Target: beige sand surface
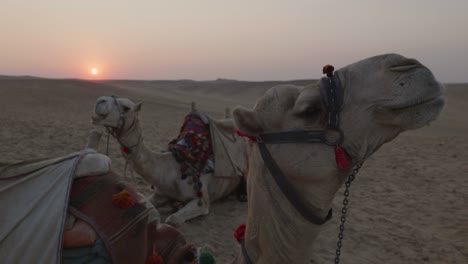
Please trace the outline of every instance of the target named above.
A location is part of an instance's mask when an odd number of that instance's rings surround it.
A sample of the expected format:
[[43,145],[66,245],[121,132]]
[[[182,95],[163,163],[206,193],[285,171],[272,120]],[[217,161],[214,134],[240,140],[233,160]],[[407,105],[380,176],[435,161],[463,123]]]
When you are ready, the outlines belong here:
[[[346,231],[342,259],[342,263],[468,263],[468,85],[447,85],[447,106],[439,120],[430,126],[420,130],[407,132],[384,146],[366,162],[352,187],[351,205]],[[0,78],[0,162],[15,161],[50,156],[58,156],[79,150],[85,145],[88,131],[91,127],[90,118],[95,100],[99,96],[112,94],[144,103],[141,115],[146,144],[153,148],[165,148],[167,142],[176,136],[184,116],[188,113],[191,100],[196,101],[199,109],[207,112],[214,117],[222,117],[225,107],[232,107],[238,104],[252,106],[258,96],[275,82],[238,82],[223,80],[205,82],[181,81],[127,81],[89,82],[74,80],[63,80]],[[229,197],[214,204],[209,215],[195,219],[180,228],[189,240],[212,250],[220,263],[228,263],[237,252],[238,246],[232,234],[235,228],[246,220],[246,204],[237,201],[235,197]],[[324,228],[314,247],[316,259],[313,263],[333,263],[342,193],[341,191],[334,202],[335,216]],[[111,138],[109,152],[115,169],[123,175],[124,163],[115,141]],[[144,194],[150,194],[150,189],[139,176],[130,179]],[[105,138],[99,151],[105,152]],[[297,81],[298,85],[311,81]]]

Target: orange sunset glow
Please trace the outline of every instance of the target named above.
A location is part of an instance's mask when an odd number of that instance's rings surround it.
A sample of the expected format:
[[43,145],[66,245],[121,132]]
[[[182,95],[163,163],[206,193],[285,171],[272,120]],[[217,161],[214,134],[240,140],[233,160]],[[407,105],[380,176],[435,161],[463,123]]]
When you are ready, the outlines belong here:
[[[423,6],[417,1],[397,0],[393,1],[373,0],[351,1],[281,1],[261,0],[252,2],[246,1],[146,1],[136,4],[125,1],[46,1],[3,1],[0,10],[0,30],[4,36],[0,49],[0,75],[28,75],[57,78],[144,79],[182,79],[204,80],[222,78],[245,80],[288,80],[320,77],[322,66],[329,63],[342,67],[353,61],[380,54],[393,52],[416,58],[429,67],[444,82],[463,82],[468,80],[466,68],[468,37],[468,15],[468,0],[443,1],[427,0]],[[91,62],[99,59],[106,65],[105,69]]]
[[99,73],[99,69],[95,67],[94,67],[90,69],[90,74],[94,76],[97,76]]

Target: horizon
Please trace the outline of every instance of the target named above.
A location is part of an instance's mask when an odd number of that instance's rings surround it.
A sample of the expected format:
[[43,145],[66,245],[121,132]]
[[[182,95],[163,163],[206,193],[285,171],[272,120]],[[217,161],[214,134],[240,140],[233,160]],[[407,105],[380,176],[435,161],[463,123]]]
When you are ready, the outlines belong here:
[[[308,81],[319,81],[321,77],[304,79],[306,78],[296,79],[286,79],[254,80],[235,79],[219,78],[198,80],[190,79],[101,79],[79,78],[70,77],[68,78],[58,78],[37,76],[25,75],[8,75],[0,74],[0,81],[3,80],[13,79],[22,80],[35,80],[33,79],[51,80],[64,81],[71,80],[95,82],[110,82],[114,81],[149,82],[159,82],[157,81],[166,82],[181,82],[185,81],[190,82],[213,82],[220,81],[243,82],[285,82]],[[447,85],[467,84],[468,82],[441,82],[442,84]]]
[[262,0],[254,3],[243,1],[221,3],[211,0],[183,3],[148,1],[133,3],[121,0],[96,2],[88,0],[77,2],[57,2],[50,0],[32,3],[5,0],[0,11],[0,29],[4,34],[0,55],[0,74],[7,76],[34,76],[51,79],[114,80],[185,80],[204,81],[220,79],[251,81],[278,81],[318,79],[322,76],[322,65],[331,64],[337,69],[365,58],[385,53],[398,53],[418,60],[430,69],[438,80],[444,83],[468,83],[468,33],[468,17],[463,14],[468,8],[468,1],[454,0],[444,3],[434,0],[429,0],[420,5],[418,1],[384,1],[363,0],[350,3],[336,3],[301,0],[286,3],[278,0]]

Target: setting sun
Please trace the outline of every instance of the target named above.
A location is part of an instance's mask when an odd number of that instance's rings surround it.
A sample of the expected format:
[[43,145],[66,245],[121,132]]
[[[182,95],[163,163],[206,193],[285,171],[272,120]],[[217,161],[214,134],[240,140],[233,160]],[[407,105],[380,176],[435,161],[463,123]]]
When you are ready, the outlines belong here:
[[98,75],[99,74],[99,70],[96,68],[92,68],[90,71],[91,74],[94,75]]

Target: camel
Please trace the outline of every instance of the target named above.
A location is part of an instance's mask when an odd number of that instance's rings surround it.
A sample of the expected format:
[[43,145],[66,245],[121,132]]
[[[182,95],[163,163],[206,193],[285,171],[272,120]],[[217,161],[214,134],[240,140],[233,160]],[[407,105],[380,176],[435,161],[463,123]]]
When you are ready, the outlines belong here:
[[[168,216],[165,222],[177,227],[186,221],[209,213],[210,203],[228,195],[234,191],[241,181],[241,177],[229,175],[215,175],[211,173],[203,173],[200,178],[202,195],[201,200],[194,188],[194,183],[187,179],[182,179],[180,164],[175,158],[172,153],[166,150],[168,148],[159,148],[164,151],[152,151],[145,145],[138,115],[142,107],[142,103],[135,103],[126,98],[118,98],[107,96],[102,96],[97,99],[92,119],[93,125],[102,126],[113,131],[113,135],[121,145],[124,158],[131,164],[135,171],[154,187],[155,191],[150,200],[156,208],[163,210],[168,203],[174,201],[182,202],[184,206],[176,212]],[[237,173],[242,175],[246,169],[245,139],[237,137],[232,119],[214,120],[205,116],[203,117],[209,119],[210,126],[215,126],[218,132],[235,139],[234,144],[227,150]],[[194,103],[191,110],[195,110]],[[229,111],[225,111],[227,116]]]
[[[321,229],[320,225],[329,218],[329,210],[336,193],[350,175],[354,175],[361,164],[385,143],[392,140],[404,131],[423,127],[436,119],[444,105],[443,87],[435,78],[429,69],[414,59],[409,59],[397,54],[386,54],[365,59],[339,69],[333,77],[335,83],[340,83],[343,90],[342,107],[339,116],[339,125],[345,138],[337,143],[346,153],[349,166],[340,169],[335,147],[320,143],[295,142],[288,144],[277,144],[266,140],[273,138],[272,134],[286,131],[323,130],[328,126],[325,98],[320,97],[320,83],[303,87],[288,85],[283,85],[270,88],[257,102],[253,109],[237,107],[233,110],[233,117],[239,130],[259,140],[248,149],[249,161],[249,170],[247,176],[248,214],[242,248],[234,263],[310,263],[312,244]],[[295,204],[291,203],[276,182],[273,174],[278,171],[265,161],[265,151],[260,150],[263,143],[273,160],[286,179],[291,189],[305,206],[307,212],[320,221],[307,220]],[[329,128],[326,133],[327,141],[334,141],[340,138]]]
[[42,263],[74,263],[78,262],[109,263],[185,263],[188,258],[192,259],[196,257],[194,246],[186,243],[185,239],[179,231],[170,225],[159,223],[159,214],[150,202],[145,199],[130,185],[121,181],[120,176],[111,170],[111,161],[107,156],[95,152],[99,139],[99,133],[92,131],[86,149],[61,157],[26,161],[10,164],[0,164],[0,201],[4,214],[0,228],[0,254],[5,263],[37,262]]

